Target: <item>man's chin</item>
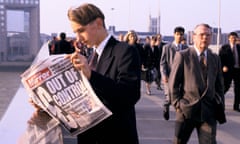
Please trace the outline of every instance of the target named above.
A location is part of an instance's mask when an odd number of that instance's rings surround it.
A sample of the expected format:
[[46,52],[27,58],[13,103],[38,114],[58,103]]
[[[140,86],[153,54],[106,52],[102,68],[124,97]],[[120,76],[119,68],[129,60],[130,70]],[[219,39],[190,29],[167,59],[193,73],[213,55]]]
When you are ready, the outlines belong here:
[[86,45],[88,49],[89,48],[92,48],[94,46],[90,45]]

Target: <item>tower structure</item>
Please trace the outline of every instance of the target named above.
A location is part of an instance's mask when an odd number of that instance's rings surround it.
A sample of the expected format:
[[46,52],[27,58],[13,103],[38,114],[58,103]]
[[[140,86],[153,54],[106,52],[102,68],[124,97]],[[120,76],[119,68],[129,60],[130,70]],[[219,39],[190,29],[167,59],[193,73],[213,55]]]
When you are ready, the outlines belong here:
[[[33,58],[37,53],[40,47],[40,25],[39,4],[40,0],[0,0],[0,54],[0,61],[7,61],[14,57],[19,57],[20,60],[21,58],[25,57],[31,57]],[[10,31],[12,32],[8,31],[8,19],[13,21],[16,17],[8,17],[7,14],[10,11],[20,11],[24,13],[24,23],[20,25],[25,25],[24,26],[24,30],[22,32],[14,31],[16,32]],[[18,21],[15,22],[16,26],[18,26],[19,25]]]
[[161,21],[160,6],[160,0],[159,0],[158,7],[158,16],[157,17],[153,17],[151,16],[151,12],[148,13],[150,13],[149,16],[149,29],[148,27],[149,31],[149,32],[159,34],[161,33]]
[[149,15],[149,32],[154,33],[160,33],[160,16],[155,17],[151,17],[151,15]]
[[157,2],[159,2],[158,7],[158,13],[157,26],[157,33],[160,34],[161,32],[161,19],[160,6],[160,0]]

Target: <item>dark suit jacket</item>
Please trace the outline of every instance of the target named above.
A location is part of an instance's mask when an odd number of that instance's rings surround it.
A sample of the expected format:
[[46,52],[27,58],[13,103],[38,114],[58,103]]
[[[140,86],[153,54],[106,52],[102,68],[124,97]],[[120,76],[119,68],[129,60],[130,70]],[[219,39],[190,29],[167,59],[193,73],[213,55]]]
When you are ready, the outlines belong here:
[[[200,65],[196,50],[193,48],[189,48],[187,49],[176,53],[172,67],[172,70],[170,74],[169,81],[169,91],[171,98],[171,102],[174,107],[179,110],[183,114],[185,118],[189,118],[194,119],[200,121],[207,121],[212,120],[217,118],[215,114],[219,111],[216,104],[219,100],[224,108],[224,89],[222,73],[221,68],[221,63],[219,57],[208,49],[207,52],[207,84],[205,84]],[[224,118],[225,118],[224,110],[222,111]]]
[[[232,71],[234,67],[235,61],[234,62],[234,57],[233,53],[229,44],[224,44],[226,45],[223,45],[219,51],[219,55],[221,60],[222,66],[223,68],[223,66],[227,66],[229,70],[228,73],[231,74],[232,74]],[[239,59],[239,63],[240,61],[240,45],[236,45],[236,48],[238,53]]]
[[137,48],[129,46],[128,43],[120,42],[111,37],[103,51],[96,68],[96,72],[92,71],[90,82],[96,94],[104,104],[106,106],[112,111],[113,115],[88,131],[83,135],[88,135],[90,139],[101,139],[100,144],[128,144],[126,143],[137,144],[138,142],[138,137],[136,128],[135,105],[140,98],[140,57]]
[[75,51],[73,46],[71,46],[71,43],[67,41],[64,39],[65,40],[60,40],[55,43],[55,47],[54,54],[70,54],[74,52]]
[[159,55],[158,64],[157,65],[160,70],[159,64],[160,66],[161,55],[162,57],[163,46],[167,44],[168,43],[162,42],[156,47],[158,47]]
[[147,45],[144,45],[143,50],[143,62],[144,68],[151,69],[152,69],[157,66],[158,61],[160,56],[159,55],[159,51],[157,46],[154,46],[153,49],[153,51],[150,45],[149,44],[145,44]]

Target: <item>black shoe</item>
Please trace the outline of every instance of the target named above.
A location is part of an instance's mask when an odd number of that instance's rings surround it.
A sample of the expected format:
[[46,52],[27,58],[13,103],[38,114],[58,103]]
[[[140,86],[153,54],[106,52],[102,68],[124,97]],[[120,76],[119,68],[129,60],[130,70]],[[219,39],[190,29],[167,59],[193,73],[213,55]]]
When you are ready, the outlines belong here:
[[239,112],[240,112],[240,109],[239,108],[235,108],[232,110]]
[[169,120],[169,106],[164,106],[163,115],[163,116],[165,120]]
[[147,90],[146,93],[147,95],[151,95],[151,91],[149,90]]
[[157,89],[159,90],[163,90],[160,85],[159,87],[158,85]]

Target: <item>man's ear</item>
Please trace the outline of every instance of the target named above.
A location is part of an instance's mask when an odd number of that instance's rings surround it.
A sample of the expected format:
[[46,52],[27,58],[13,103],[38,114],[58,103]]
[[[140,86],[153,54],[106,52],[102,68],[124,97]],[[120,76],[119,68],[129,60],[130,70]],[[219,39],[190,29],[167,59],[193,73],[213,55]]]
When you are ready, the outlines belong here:
[[96,18],[96,20],[95,21],[98,27],[100,26],[101,28],[103,25],[103,20],[100,18]]

